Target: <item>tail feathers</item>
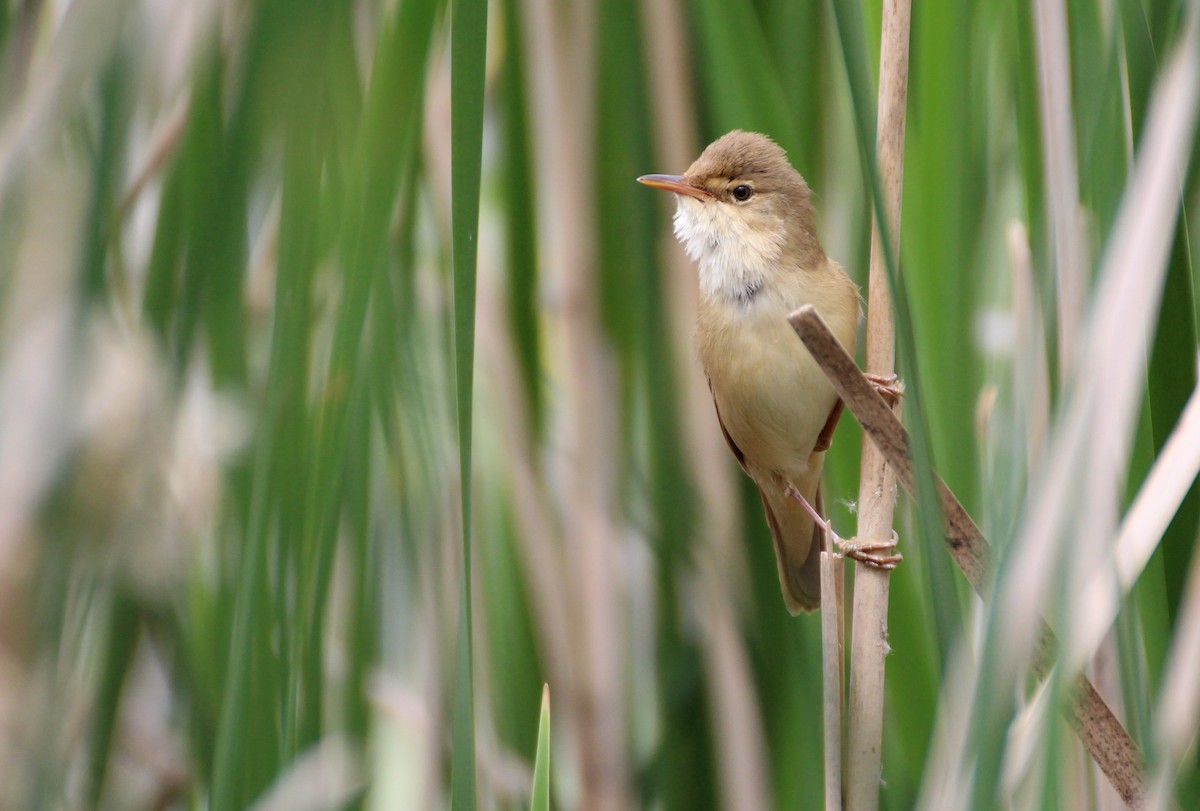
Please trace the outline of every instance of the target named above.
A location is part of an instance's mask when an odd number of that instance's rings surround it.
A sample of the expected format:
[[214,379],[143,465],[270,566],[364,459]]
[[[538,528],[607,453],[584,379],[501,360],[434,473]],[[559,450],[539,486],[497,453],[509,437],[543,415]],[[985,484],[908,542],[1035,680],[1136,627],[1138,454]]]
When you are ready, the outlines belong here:
[[[818,609],[820,605],[820,553],[823,547],[823,532],[800,505],[781,491],[770,495],[760,488],[760,495],[774,542],[780,584],[787,609],[793,615]],[[818,512],[824,516],[824,506],[818,478],[811,487],[798,486]]]

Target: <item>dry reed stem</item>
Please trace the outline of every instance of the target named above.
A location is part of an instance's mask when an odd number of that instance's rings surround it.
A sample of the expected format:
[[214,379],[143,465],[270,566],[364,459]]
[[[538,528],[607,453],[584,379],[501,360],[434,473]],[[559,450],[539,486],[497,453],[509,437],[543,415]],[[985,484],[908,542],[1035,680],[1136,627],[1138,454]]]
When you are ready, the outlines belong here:
[[[495,381],[497,427],[507,463],[511,496],[516,507],[513,513],[518,532],[514,534],[526,585],[536,610],[539,646],[552,682],[563,687],[575,683],[574,664],[578,648],[572,639],[575,605],[568,595],[569,572],[563,553],[562,528],[553,511],[551,498],[544,485],[545,477],[535,453],[535,441],[530,432],[530,405],[521,386],[511,384],[520,374],[513,348],[514,344],[503,310],[504,303],[491,273],[480,273],[479,280],[477,322],[477,344],[485,362],[484,366]],[[570,692],[564,690],[555,701],[570,707]],[[481,269],[487,269],[487,252],[482,255]]]
[[[828,551],[822,551],[820,561],[823,694],[825,805],[826,811],[841,811],[843,804],[842,782],[843,764],[843,686],[844,682],[843,571],[839,558]],[[826,548],[831,548],[830,539],[826,537]]]
[[[901,485],[911,494],[915,492],[907,432],[869,381],[865,378],[810,304],[791,314],[789,320],[806,347],[825,372],[849,410],[862,426],[864,433],[883,453]],[[1067,717],[1091,755],[1126,803],[1137,808],[1144,794],[1144,781],[1141,755],[1135,743],[1085,676],[1080,675],[1075,681]],[[942,480],[935,475],[939,501],[943,513],[945,537],[951,555],[977,593],[986,600],[989,596],[989,583],[986,578],[991,548],[976,524]],[[1040,679],[1045,676],[1055,655],[1056,643],[1052,632],[1043,623],[1037,646],[1033,669]]]
[[538,189],[550,313],[548,345],[557,350],[554,361],[561,370],[565,403],[563,427],[564,514],[571,516],[563,536],[572,568],[571,587],[580,605],[578,682],[558,692],[575,694],[573,726],[580,737],[582,807],[604,811],[628,808],[632,804],[626,745],[623,623],[620,615],[618,537],[613,514],[616,463],[615,456],[614,369],[597,310],[594,194],[585,184],[561,182],[592,163],[594,138],[595,3],[590,1],[566,5],[544,0],[526,0],[522,3],[532,118],[543,125],[534,128]]
[[[700,628],[709,673],[708,687],[715,734],[713,743],[722,808],[771,808],[765,737],[759,708],[752,696],[749,656],[742,635],[725,631],[737,623],[749,584],[741,541],[734,466],[718,424],[704,372],[696,361],[693,338],[699,292],[694,265],[674,238],[663,238],[659,254],[665,274],[668,330],[681,394],[676,400],[681,435],[688,437],[684,449],[689,477],[698,489],[697,547],[704,550],[697,590],[708,619]],[[699,151],[695,139],[692,65],[688,52],[688,28],[680,0],[648,0],[639,5],[643,30],[654,35],[643,39],[643,54],[648,76],[652,111],[651,128],[656,158],[663,167],[686,167]]]
[[770,808],[773,804],[770,800],[770,781],[766,779],[764,767],[768,759],[754,688],[754,678],[747,650],[738,629],[738,617],[728,587],[723,584],[724,571],[715,556],[704,556],[697,589],[705,627],[702,639],[702,649],[708,675],[708,697],[716,739],[714,743],[722,808]]
[[[878,807],[881,769],[885,659],[887,651],[887,621],[890,575],[887,571],[856,562],[852,626],[846,769],[846,806],[853,811],[872,811]],[[911,0],[884,0],[876,141],[885,220],[893,256],[899,243]],[[866,369],[885,377],[895,372],[894,327],[884,247],[876,219],[872,232],[866,337]],[[881,452],[864,437],[859,490],[858,538],[867,541],[891,538],[895,501],[895,478]]]
[[[749,585],[742,549],[735,469],[716,416],[706,376],[696,360],[693,338],[699,297],[696,269],[679,242],[669,235],[662,240],[662,263],[667,271],[665,279],[669,330],[681,394],[678,398],[681,433],[689,438],[685,448],[690,471],[700,492],[699,507],[706,514],[699,523],[725,572],[721,583],[737,598]],[[643,29],[655,34],[644,43],[644,57],[648,68],[653,115],[651,127],[657,159],[665,167],[686,167],[698,153],[692,123],[695,119],[691,66],[687,51],[686,20],[678,0],[648,0],[640,5]],[[674,199],[661,201],[674,211]],[[740,802],[731,807],[747,807]]]

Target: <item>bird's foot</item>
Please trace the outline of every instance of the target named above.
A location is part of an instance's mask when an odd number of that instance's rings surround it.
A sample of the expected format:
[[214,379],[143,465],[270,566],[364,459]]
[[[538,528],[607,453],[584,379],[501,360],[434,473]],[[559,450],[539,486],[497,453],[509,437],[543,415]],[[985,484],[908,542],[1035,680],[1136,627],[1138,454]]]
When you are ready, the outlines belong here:
[[874,568],[889,571],[894,569],[903,559],[901,554],[897,551],[898,543],[898,536],[894,529],[889,539],[884,541],[866,541],[855,538],[847,539],[837,539],[836,543],[841,554]]
[[894,408],[904,394],[904,384],[896,374],[882,375],[864,372],[864,375],[878,394],[883,398],[890,408]]
[[831,521],[820,514],[790,481],[785,487],[785,494],[799,503],[817,525],[823,529],[827,537],[831,539],[840,549],[844,540],[833,530]]

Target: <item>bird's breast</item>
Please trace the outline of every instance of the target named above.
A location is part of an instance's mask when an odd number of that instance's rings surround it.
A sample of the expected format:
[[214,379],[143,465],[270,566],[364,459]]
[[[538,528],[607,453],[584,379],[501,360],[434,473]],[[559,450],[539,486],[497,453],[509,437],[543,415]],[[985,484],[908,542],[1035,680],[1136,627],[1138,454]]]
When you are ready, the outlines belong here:
[[725,428],[750,463],[792,477],[803,473],[818,436],[836,400],[836,394],[787,321],[788,313],[805,303],[814,303],[846,347],[852,352],[858,310],[856,289],[838,270],[850,293],[831,297],[824,288],[807,289],[803,286],[767,283],[747,305],[721,296],[702,295],[697,324],[697,349]]

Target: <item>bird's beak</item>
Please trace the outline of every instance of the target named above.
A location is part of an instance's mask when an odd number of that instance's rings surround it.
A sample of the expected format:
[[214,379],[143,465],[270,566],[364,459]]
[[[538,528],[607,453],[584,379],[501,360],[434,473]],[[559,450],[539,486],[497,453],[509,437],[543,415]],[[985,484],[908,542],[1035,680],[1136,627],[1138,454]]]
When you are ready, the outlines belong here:
[[705,190],[685,182],[681,176],[660,174],[650,174],[637,178],[638,182],[651,187],[682,195],[690,196],[701,200],[712,199],[712,194]]

